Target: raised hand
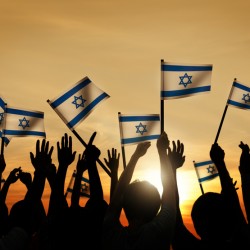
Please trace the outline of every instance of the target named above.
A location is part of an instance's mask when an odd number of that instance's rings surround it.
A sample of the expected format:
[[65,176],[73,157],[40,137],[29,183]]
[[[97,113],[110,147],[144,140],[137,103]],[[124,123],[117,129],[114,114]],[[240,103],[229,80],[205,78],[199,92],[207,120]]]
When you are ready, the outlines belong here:
[[158,151],[166,151],[169,147],[169,140],[167,135],[165,131],[164,131],[157,140],[157,147]]
[[185,156],[183,155],[184,151],[184,144],[177,140],[177,147],[175,141],[172,142],[173,146],[172,150],[169,146],[168,151],[168,155],[172,164],[172,166],[176,169],[182,166],[185,161]]
[[74,160],[75,159],[76,151],[72,152],[72,138],[70,135],[69,138],[67,133],[65,133],[65,134],[61,139],[61,147],[59,142],[57,142],[57,146],[58,156],[59,165],[69,166]]
[[223,149],[217,144],[219,143],[214,143],[211,148],[210,153],[210,157],[212,161],[216,164],[219,164],[224,162],[225,153]]
[[88,165],[85,158],[84,154],[80,155],[82,154],[79,154],[77,165],[76,167],[77,171],[78,172],[82,173],[88,169]]
[[141,157],[146,154],[146,153],[148,149],[151,145],[151,142],[149,141],[145,142],[142,142],[137,145],[136,149],[134,154],[138,156],[139,157]]
[[112,154],[109,149],[107,152],[108,152],[108,159],[104,158],[104,160],[108,168],[110,169],[112,175],[112,172],[116,172],[117,173],[119,165],[119,163],[120,153],[117,154],[117,150],[113,148],[112,149]]
[[19,178],[20,170],[21,172],[21,167],[17,167],[19,168],[14,168],[10,173],[6,180],[6,182],[7,182],[11,184],[16,182]]
[[250,155],[249,148],[248,144],[245,144],[241,141],[239,145],[239,146],[242,150],[241,156],[240,159],[240,164],[239,169],[242,173],[243,170],[245,173],[250,173]]
[[47,141],[44,139],[42,141],[41,149],[40,146],[40,140],[37,140],[36,145],[36,155],[34,155],[31,151],[30,153],[30,157],[32,164],[34,167],[36,171],[40,171],[44,172],[47,167],[51,164],[52,160],[51,158],[53,150],[53,145],[49,150],[49,142],[45,142]]

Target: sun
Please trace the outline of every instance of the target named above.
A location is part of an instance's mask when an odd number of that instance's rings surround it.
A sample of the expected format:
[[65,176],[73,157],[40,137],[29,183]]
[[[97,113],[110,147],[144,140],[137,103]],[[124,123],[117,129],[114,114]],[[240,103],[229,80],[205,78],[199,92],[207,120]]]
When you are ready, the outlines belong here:
[[[144,171],[140,173],[140,180],[147,180],[157,188],[160,194],[162,194],[163,189],[161,179],[160,173],[160,169],[148,169],[150,168],[144,170]],[[179,194],[180,202],[185,202],[185,200],[189,200],[190,199],[192,195],[192,191],[190,189],[191,187],[189,178],[183,178],[183,176],[181,175],[177,175],[177,180],[178,190]]]

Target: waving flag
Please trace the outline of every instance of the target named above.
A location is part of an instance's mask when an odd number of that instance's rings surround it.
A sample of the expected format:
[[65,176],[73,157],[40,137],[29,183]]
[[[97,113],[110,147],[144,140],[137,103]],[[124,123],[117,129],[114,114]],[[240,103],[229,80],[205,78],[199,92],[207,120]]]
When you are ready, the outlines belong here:
[[0,96],[0,137],[4,139],[4,145],[7,146],[10,141],[11,138],[9,137],[3,137],[3,133],[2,132],[4,127],[4,123],[6,105],[2,98]]
[[237,81],[234,81],[232,87],[227,103],[228,103],[228,105],[238,108],[245,109],[250,109],[250,87],[248,87],[242,84]]
[[198,179],[199,183],[213,179],[218,176],[219,176],[217,169],[213,162],[211,160],[207,160],[207,161],[198,162],[194,162],[194,165]]
[[[89,180],[83,176],[82,175],[81,182],[80,195],[83,197],[88,197],[88,198],[90,197],[90,193]],[[74,171],[71,178],[65,195],[67,196],[68,193],[72,193],[73,191],[74,183],[76,175],[76,170],[74,170]]]
[[120,128],[121,144],[124,145],[133,144],[137,144],[141,142],[146,141],[158,139],[160,135],[160,118],[159,114],[134,115],[129,115],[119,114],[119,122]]
[[211,91],[211,84],[212,66],[211,64],[201,65],[190,65],[171,63],[163,62],[161,65],[162,78],[161,89],[161,100],[168,99],[180,98]]
[[93,110],[99,103],[109,97],[109,95],[100,89],[87,77],[85,77],[68,90],[58,97],[48,101],[49,104],[64,122],[71,131],[84,120]]
[[32,136],[46,137],[44,126],[44,113],[39,111],[27,110],[12,107],[8,107],[6,108],[5,119],[5,127],[3,130],[3,136],[19,137]]

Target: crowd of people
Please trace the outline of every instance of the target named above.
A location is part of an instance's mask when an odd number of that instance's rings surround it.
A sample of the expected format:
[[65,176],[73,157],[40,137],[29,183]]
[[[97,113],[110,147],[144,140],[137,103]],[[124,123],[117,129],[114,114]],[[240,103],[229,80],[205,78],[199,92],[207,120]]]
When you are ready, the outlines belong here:
[[[198,197],[195,201],[190,212],[194,226],[199,238],[192,234],[185,226],[180,209],[177,176],[177,169],[183,167],[185,162],[184,144],[178,140],[170,142],[167,133],[163,132],[157,140],[156,146],[158,151],[163,191],[161,196],[156,187],[146,180],[131,181],[138,161],[144,156],[151,145],[150,141],[142,142],[138,144],[126,167],[118,177],[120,155],[115,148],[108,150],[108,157],[104,159],[107,167],[110,171],[110,202],[105,201],[100,176],[98,171],[97,164],[101,151],[93,143],[96,133],[94,132],[82,153],[78,155],[75,180],[70,202],[67,201],[65,194],[65,181],[69,165],[75,160],[76,152],[72,148],[72,139],[66,132],[57,144],[58,167],[52,161],[52,156],[54,149],[46,139],[36,141],[36,153],[30,152],[30,158],[34,169],[33,173],[24,172],[20,166],[11,170],[0,191],[0,250],[26,250],[83,249],[118,250],[171,249],[175,250],[184,249],[204,250],[211,249],[250,249],[250,231],[248,222],[250,218],[250,153],[248,144],[240,142],[239,146],[242,151],[239,161],[239,170],[241,178],[241,185],[246,216],[243,213],[235,185],[227,169],[225,161],[225,152],[217,142],[212,145],[210,151],[210,157],[218,170],[221,186],[221,193],[207,192]],[[10,208],[5,204],[9,187],[19,180],[28,188],[23,199],[15,202]],[[90,196],[84,206],[80,204],[81,179],[85,171],[88,171],[90,192]],[[45,210],[42,198],[46,180],[48,181],[50,188],[50,194],[48,210]],[[0,154],[0,174],[2,175],[6,167],[4,154]],[[123,209],[128,223],[127,227],[121,224],[120,218]]]

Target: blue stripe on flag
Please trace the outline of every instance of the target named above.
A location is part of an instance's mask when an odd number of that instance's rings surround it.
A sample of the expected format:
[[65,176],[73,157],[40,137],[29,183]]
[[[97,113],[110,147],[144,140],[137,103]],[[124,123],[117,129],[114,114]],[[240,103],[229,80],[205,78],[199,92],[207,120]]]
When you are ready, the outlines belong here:
[[84,77],[84,81],[81,82],[71,89],[64,94],[56,100],[50,104],[53,108],[55,108],[62,104],[64,102],[70,97],[80,90],[81,89],[85,87],[90,83],[91,83],[91,80],[89,78],[85,79]]
[[162,71],[212,71],[212,66],[192,66],[176,65],[162,65],[161,68]]
[[120,116],[119,119],[120,122],[125,122],[140,121],[159,121],[160,119],[160,117],[158,116]]
[[217,173],[215,174],[201,178],[197,179],[200,181],[198,182],[203,182],[209,180],[210,180],[220,175]]
[[4,130],[4,135],[11,135],[9,136],[13,135],[12,136],[18,135],[16,136],[21,135],[28,136],[28,135],[32,136],[32,135],[36,136],[40,136],[45,137],[46,135],[46,133],[45,132],[31,131],[25,131],[9,130]]
[[210,161],[206,161],[195,163],[194,162],[195,167],[200,167],[205,165],[214,164],[213,162],[209,160]]
[[250,88],[246,86],[236,82],[233,82],[233,86],[248,92],[250,92]]
[[67,126],[71,129],[81,120],[100,102],[107,97],[109,97],[109,94],[108,96],[105,92],[103,93],[99,96],[92,102],[83,110],[73,119],[68,123],[67,122]]
[[194,94],[202,92],[206,92],[211,90],[211,86],[205,86],[201,87],[193,88],[181,90],[165,91],[161,91],[161,97],[170,97],[183,96],[187,95]]
[[[89,180],[86,178],[82,176],[81,180],[87,183],[89,183]],[[76,173],[74,171],[73,176],[74,177],[76,177]]]
[[228,100],[227,103],[234,106],[245,109],[250,109],[250,105],[245,104],[233,101],[234,100]]
[[43,113],[39,113],[30,111],[26,111],[17,109],[10,108],[6,108],[6,113],[11,114],[21,115],[25,116],[29,116],[39,118],[44,118],[44,114]]
[[2,99],[1,97],[0,100],[0,108],[1,106],[4,110],[5,108],[5,104],[3,100]]
[[121,139],[121,143],[124,144],[135,143],[143,141],[151,140],[156,139],[158,139],[160,135],[153,135],[149,136],[145,136],[133,138]]

